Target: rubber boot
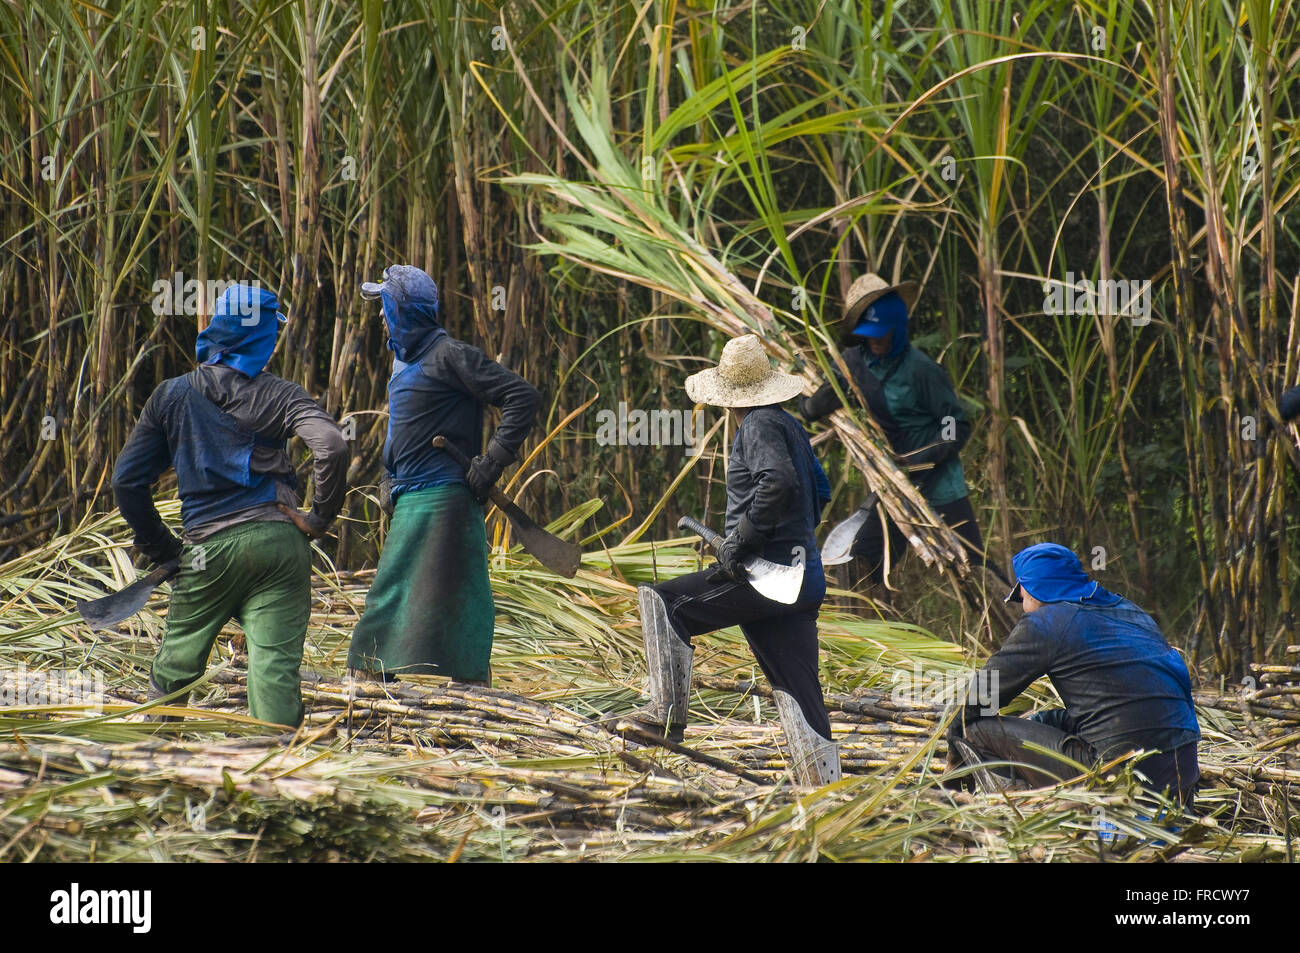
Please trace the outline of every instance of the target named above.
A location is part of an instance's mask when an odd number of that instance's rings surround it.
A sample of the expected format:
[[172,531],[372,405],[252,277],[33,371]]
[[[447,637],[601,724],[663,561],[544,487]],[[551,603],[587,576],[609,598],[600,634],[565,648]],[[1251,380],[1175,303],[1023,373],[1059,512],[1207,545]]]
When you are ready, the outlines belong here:
[[798,785],[817,789],[841,779],[841,769],[838,747],[836,743],[819,735],[807,721],[796,699],[784,690],[774,690],[773,694],[789,752],[791,770]]
[[639,607],[649,676],[649,704],[619,719],[634,723],[643,729],[677,743],[682,741],[689,710],[693,648],[680,638],[670,624],[666,606],[658,592],[649,586],[640,586],[638,590]]

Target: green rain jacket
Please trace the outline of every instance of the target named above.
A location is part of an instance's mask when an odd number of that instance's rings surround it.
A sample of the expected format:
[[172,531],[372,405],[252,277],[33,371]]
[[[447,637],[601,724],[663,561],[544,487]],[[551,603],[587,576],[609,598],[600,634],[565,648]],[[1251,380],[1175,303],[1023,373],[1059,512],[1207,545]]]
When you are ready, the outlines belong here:
[[[932,468],[913,471],[912,479],[932,507],[946,505],[969,495],[959,455],[969,438],[972,428],[946,371],[937,362],[909,344],[899,354],[876,359],[867,346],[852,346],[841,352],[847,366],[866,400],[868,409],[886,435],[895,454],[908,455],[903,465],[933,464]],[[801,399],[800,409],[806,420],[820,419],[842,405],[831,383],[826,383],[812,397]],[[851,394],[850,386],[840,377],[840,389]]]

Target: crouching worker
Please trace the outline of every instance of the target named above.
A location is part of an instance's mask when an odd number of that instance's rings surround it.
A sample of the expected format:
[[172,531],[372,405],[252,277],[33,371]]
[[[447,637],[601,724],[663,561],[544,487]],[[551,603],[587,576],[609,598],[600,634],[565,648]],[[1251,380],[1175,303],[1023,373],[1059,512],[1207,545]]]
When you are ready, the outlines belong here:
[[[726,536],[715,567],[659,584],[640,586],[638,596],[649,673],[650,705],[623,719],[670,740],[681,741],[688,714],[694,636],[739,624],[772,689],[798,783],[817,787],[840,779],[840,763],[823,700],[818,668],[817,613],[825,594],[825,581],[814,533],[829,495],[829,485],[802,426],[779,406],[802,390],[802,380],[772,369],[760,339],[751,333],[726,343],[719,365],[686,378],[686,391],[691,400],[734,410],[738,425],[727,474]],[[788,566],[804,563],[802,588],[795,603],[787,606],[764,597],[749,584],[743,561],[752,554]]]
[[[156,564],[180,559],[180,574],[173,579],[164,639],[151,669],[150,700],[175,692],[201,676],[219,632],[233,617],[245,632],[248,655],[248,702],[253,718],[293,727],[303,719],[300,668],[310,606],[310,538],[323,534],[340,509],[345,495],[349,448],[338,425],[301,387],[263,370],[273,352],[282,318],[273,293],[242,284],[229,287],[216,303],[211,323],[196,339],[197,369],[161,383],[149,398],[118,459],[112,480],[117,506],[135,535],[135,547]],[[297,434],[314,456],[315,497],[310,514],[300,513],[294,471],[286,452],[287,437]],[[184,537],[178,540],[161,521],[150,490],[167,468],[175,467]]]
[[[1197,746],[1200,734],[1192,699],[1188,669],[1178,652],[1167,642],[1154,620],[1135,604],[1100,587],[1085,574],[1075,553],[1056,543],[1040,543],[1022,550],[1012,559],[1016,580],[1006,601],[1023,601],[1024,615],[1001,647],[974,677],[966,702],[949,729],[949,768],[985,761],[1015,762],[1015,776],[1037,787],[1078,776],[1076,764],[1089,767],[1139,749],[1157,752],[1134,766],[1145,786],[1190,807],[1199,777]],[[1042,675],[1048,676],[1065,705],[1028,718],[1002,717],[995,714]],[[980,695],[989,708],[972,703]]]
[[[483,505],[492,486],[512,462],[534,424],[541,397],[532,385],[487,357],[480,349],[450,337],[439,322],[438,289],[429,275],[411,265],[387,267],[383,282],[363,284],[362,297],[380,300],[395,364],[388,388],[389,418],[381,496],[390,498],[392,519],[362,617],[355,627],[347,665],[360,676],[386,680],[400,673],[443,675],[459,681],[487,684],[494,631],[494,604],[490,585]],[[502,421],[482,453],[484,406],[500,406]],[[431,441],[440,434],[473,461],[468,473]]]

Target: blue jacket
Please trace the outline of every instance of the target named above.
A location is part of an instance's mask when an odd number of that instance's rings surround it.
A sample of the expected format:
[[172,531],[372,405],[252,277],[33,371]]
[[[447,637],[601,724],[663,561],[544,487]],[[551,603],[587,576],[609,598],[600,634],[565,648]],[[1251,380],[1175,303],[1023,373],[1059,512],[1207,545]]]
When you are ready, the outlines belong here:
[[175,467],[181,500],[182,525],[188,533],[219,516],[277,500],[277,480],[296,490],[294,475],[254,471],[250,465],[258,447],[284,452],[285,440],[251,432],[200,392],[192,374],[165,381],[150,397],[140,420],[118,459],[113,478],[114,487],[149,487],[168,466]]
[[[1133,602],[1094,586],[1094,594],[1083,600],[1050,602],[1021,618],[1004,644],[988,661],[983,670],[995,674],[1000,708],[1045,674],[1055,687],[1078,734],[1093,747],[1099,758],[1110,758],[1136,748],[1168,751],[1199,739],[1199,727],[1195,713],[1188,670],[1180,654],[1166,640],[1154,620]],[[967,706],[966,718],[978,717],[978,706]]]
[[190,541],[243,519],[285,520],[275,503],[298,506],[297,480],[285,450],[289,434],[299,435],[311,449],[315,460],[316,494],[309,520],[322,529],[336,516],[344,500],[349,450],[336,422],[297,385],[262,371],[273,351],[280,321],[274,294],[242,283],[231,287],[218,299],[210,325],[196,339],[197,370],[162,382],[149,398],[117,461],[112,481],[119,510],[135,533],[135,545],[150,559],[162,562],[179,554],[179,543],[162,522],[152,501],[152,487],[170,466],[176,470],[184,531]]

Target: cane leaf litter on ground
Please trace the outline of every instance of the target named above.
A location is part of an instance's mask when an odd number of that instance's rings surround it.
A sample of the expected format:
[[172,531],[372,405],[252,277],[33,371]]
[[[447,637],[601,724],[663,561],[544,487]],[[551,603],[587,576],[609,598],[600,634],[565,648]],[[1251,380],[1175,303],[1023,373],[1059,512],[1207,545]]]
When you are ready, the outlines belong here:
[[[558,580],[517,548],[492,557],[497,624],[491,689],[420,676],[389,683],[344,681],[346,651],[372,572],[336,573],[318,558],[304,669],[305,723],[293,734],[247,717],[245,657],[237,625],[228,626],[187,706],[172,698],[143,707],[148,668],[165,623],[166,589],[162,587],[141,614],[111,632],[92,633],[68,606],[133,581],[127,528],[114,514],[98,518],[0,568],[0,661],[10,698],[0,726],[0,860],[723,860],[1282,860],[1290,854],[1299,771],[1283,745],[1300,727],[1293,689],[1300,667],[1271,666],[1250,695],[1212,686],[1198,691],[1206,781],[1196,818],[1183,817],[1136,786],[1130,761],[1053,788],[973,793],[943,788],[945,693],[971,665],[962,641],[899,622],[828,609],[821,614],[822,662],[834,732],[843,756],[844,780],[816,792],[792,788],[770,692],[736,629],[700,638],[686,755],[637,746],[607,732],[598,721],[638,704],[645,677],[635,605],[635,583],[696,568],[700,557],[690,540],[644,541],[589,553],[576,579]],[[103,691],[98,697],[59,696],[60,677],[72,671]],[[1052,705],[1051,688],[1041,682],[1028,703]],[[142,712],[182,714],[180,722],[145,721]]]

